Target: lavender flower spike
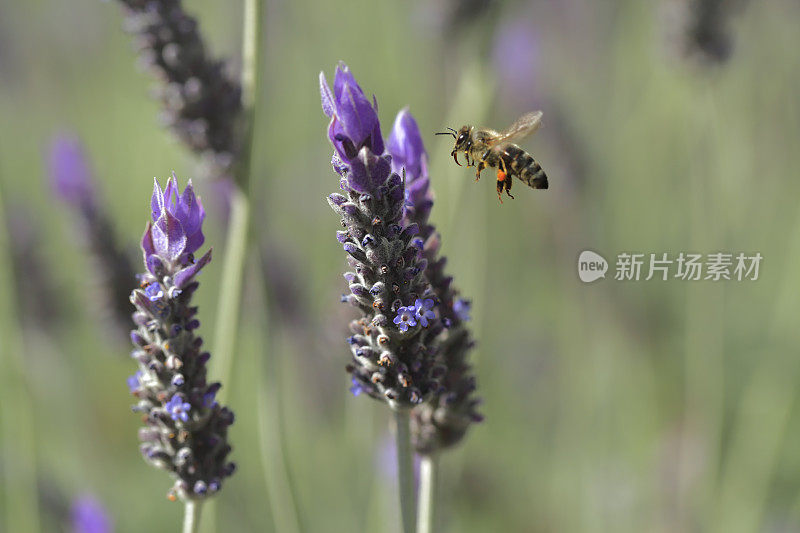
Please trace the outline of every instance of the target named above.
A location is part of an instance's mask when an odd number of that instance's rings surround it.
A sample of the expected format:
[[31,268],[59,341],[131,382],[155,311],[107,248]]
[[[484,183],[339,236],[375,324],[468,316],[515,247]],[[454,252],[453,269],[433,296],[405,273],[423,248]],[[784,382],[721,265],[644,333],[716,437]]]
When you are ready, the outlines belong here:
[[405,192],[402,178],[391,170],[391,158],[385,155],[376,106],[368,100],[347,67],[340,62],[336,73],[332,92],[323,75],[319,76],[323,110],[330,118],[329,138],[335,150],[333,164],[342,179],[340,183],[343,194],[333,194],[328,197],[330,205],[341,218],[343,229],[336,236],[348,255],[348,261],[353,270],[345,274],[350,293],[342,299],[361,310],[361,317],[349,324],[353,335],[347,339],[354,357],[347,369],[351,374],[354,393],[363,393],[386,402],[395,410],[407,409],[423,401],[439,390],[439,383],[434,377],[435,339],[443,328],[433,305],[423,310],[424,322],[415,315],[415,301],[432,299],[431,288],[424,275],[426,265],[416,238],[420,227],[403,219]]
[[76,137],[63,134],[54,138],[50,146],[48,158],[51,186],[56,196],[76,211],[78,224],[78,239],[86,250],[92,262],[94,275],[90,277],[93,296],[100,303],[91,306],[105,323],[108,329],[124,343],[129,325],[130,305],[127,301],[131,283],[136,279],[133,261],[115,238],[116,232],[111,214],[101,198],[83,146]]
[[140,430],[141,452],[148,462],[171,473],[176,480],[168,495],[170,499],[196,500],[209,496],[220,490],[223,479],[231,475],[236,467],[226,459],[232,447],[227,443],[227,432],[234,419],[233,413],[213,400],[221,385],[206,381],[206,365],[211,355],[201,351],[202,339],[194,333],[200,324],[196,318],[197,308],[191,306],[191,298],[199,284],[194,278],[211,259],[211,250],[196,260],[194,254],[203,244],[202,223],[206,213],[190,182],[181,194],[173,174],[163,191],[156,180],[151,202],[152,221],[148,223],[142,242],[146,272],[139,275],[140,287],[132,292],[131,301],[136,307],[133,319],[138,328],[130,333],[135,348],[131,355],[138,363],[138,372],[128,379],[128,387],[139,400],[133,411],[142,413],[146,426]]
[[125,29],[135,35],[135,46],[140,55],[141,63],[162,82],[156,89],[163,104],[162,119],[186,145],[203,158],[209,175],[214,178],[230,177],[232,168],[241,149],[240,128],[239,123],[242,107],[240,86],[225,71],[225,64],[210,57],[206,50],[196,19],[186,13],[183,9],[181,0],[119,0],[126,8]]
[[[422,242],[422,256],[426,264],[425,275],[431,285],[434,297],[438,304],[439,315],[446,328],[436,340],[438,365],[444,369],[440,388],[429,401],[414,408],[411,415],[412,439],[418,453],[428,455],[457,443],[462,439],[471,423],[483,419],[475,410],[480,400],[471,397],[476,388],[476,382],[466,358],[474,343],[466,323],[469,319],[469,303],[459,298],[452,284],[452,278],[445,274],[446,259],[439,256],[440,237],[428,220],[432,204],[427,167],[427,158],[418,127],[408,110],[404,109],[398,115],[388,142],[388,148],[396,172],[405,171],[408,192],[404,216],[406,224],[415,224],[419,229]],[[417,300],[414,309],[418,320],[422,321],[429,316],[432,300]]]

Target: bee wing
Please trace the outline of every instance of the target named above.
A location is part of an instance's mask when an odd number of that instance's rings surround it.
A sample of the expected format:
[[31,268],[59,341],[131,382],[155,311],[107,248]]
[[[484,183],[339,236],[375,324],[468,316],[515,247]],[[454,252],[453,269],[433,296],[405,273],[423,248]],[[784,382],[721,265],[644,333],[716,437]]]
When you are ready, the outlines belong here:
[[510,126],[498,134],[494,140],[493,146],[511,142],[513,140],[519,140],[533,134],[539,127],[541,123],[542,114],[541,110],[525,114],[520,117]]

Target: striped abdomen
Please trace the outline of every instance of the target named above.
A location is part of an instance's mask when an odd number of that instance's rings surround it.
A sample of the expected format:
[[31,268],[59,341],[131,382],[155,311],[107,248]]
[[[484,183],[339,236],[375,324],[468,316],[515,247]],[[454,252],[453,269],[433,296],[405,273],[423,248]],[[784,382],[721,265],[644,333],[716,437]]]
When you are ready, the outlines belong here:
[[536,160],[526,152],[516,145],[511,144],[502,148],[503,152],[502,156],[510,175],[518,177],[523,182],[529,186],[536,189],[548,189],[548,183],[547,177],[544,171]]

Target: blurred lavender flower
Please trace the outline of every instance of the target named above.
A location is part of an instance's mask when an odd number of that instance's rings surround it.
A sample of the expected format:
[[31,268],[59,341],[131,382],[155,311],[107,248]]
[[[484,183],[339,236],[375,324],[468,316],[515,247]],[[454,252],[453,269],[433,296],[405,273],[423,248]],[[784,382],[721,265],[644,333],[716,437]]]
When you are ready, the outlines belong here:
[[70,514],[71,516],[72,531],[75,533],[110,533],[113,531],[112,522],[106,510],[100,501],[90,495],[85,495],[80,497],[73,502]]
[[52,275],[51,266],[41,254],[46,248],[42,245],[38,223],[39,217],[27,206],[13,198],[9,198],[8,208],[5,214],[9,240],[9,252],[14,270],[14,280],[20,306],[19,314],[25,325],[34,325],[40,328],[48,328],[60,326],[66,313],[63,294]]
[[435,348],[432,341],[443,328],[435,313],[425,327],[412,316],[415,300],[430,298],[431,291],[424,275],[426,261],[420,255],[419,226],[404,220],[405,191],[402,178],[391,170],[390,157],[386,155],[375,103],[366,97],[346,65],[340,63],[336,71],[332,92],[323,74],[319,75],[323,111],[331,118],[328,133],[335,150],[332,165],[341,178],[340,186],[344,194],[331,194],[328,198],[329,204],[342,218],[343,231],[337,232],[337,238],[349,256],[348,261],[354,272],[344,273],[351,292],[342,299],[359,309],[363,315],[349,324],[353,335],[347,339],[354,357],[347,369],[352,375],[354,395],[363,392],[374,398],[386,401],[395,409],[411,407],[420,403],[439,389],[434,366]]
[[541,95],[538,86],[540,67],[540,45],[535,19],[530,15],[525,14],[507,19],[497,26],[494,37],[491,63],[495,70],[499,101],[518,114],[520,110],[532,110],[541,106]]
[[[440,390],[427,402],[414,408],[411,419],[413,441],[418,453],[429,454],[458,442],[465,434],[471,423],[483,419],[475,410],[480,401],[471,397],[476,388],[476,382],[466,358],[474,343],[465,322],[469,319],[469,303],[457,297],[457,292],[452,286],[452,278],[445,274],[446,259],[439,256],[440,237],[428,220],[432,203],[427,170],[427,156],[417,124],[406,108],[397,115],[387,146],[397,173],[404,169],[409,193],[406,203],[405,222],[420,227],[420,236],[424,239],[422,253],[426,266],[425,274],[433,290],[441,319],[446,327],[436,340],[439,365],[444,368]],[[416,300],[414,307],[415,317],[421,322],[428,319],[434,299]]]
[[690,58],[707,65],[724,63],[731,55],[733,47],[733,38],[729,25],[729,20],[733,14],[741,8],[746,0],[670,0],[662,6],[662,13],[665,20],[663,25],[667,33],[666,38],[668,44],[678,55]]
[[156,180],[151,202],[152,222],[148,223],[142,242],[146,272],[139,275],[140,285],[129,297],[136,307],[133,318],[138,328],[130,333],[135,348],[132,354],[139,364],[139,371],[128,379],[128,386],[139,401],[133,410],[143,413],[147,427],[140,429],[141,451],[148,462],[171,473],[177,479],[169,494],[170,498],[196,499],[211,495],[220,490],[223,479],[233,473],[235,464],[225,461],[232,447],[227,443],[227,432],[235,417],[227,407],[222,407],[213,399],[222,385],[206,382],[206,366],[211,354],[201,351],[202,339],[193,332],[201,325],[196,318],[197,308],[191,305],[191,298],[199,283],[193,279],[211,259],[211,250],[197,260],[193,255],[203,244],[202,224],[205,214],[202,204],[194,192],[191,181],[181,194],[174,175],[162,190]]
[[240,149],[241,88],[225,71],[225,64],[208,56],[196,19],[184,12],[181,0],[119,0],[126,8],[125,29],[136,35],[135,44],[143,65],[155,75],[161,83],[156,90],[163,104],[162,117],[166,125],[203,160],[207,175],[213,178],[230,177]]
[[91,306],[119,339],[125,338],[129,325],[130,306],[128,300],[129,286],[136,277],[131,259],[123,250],[116,238],[114,225],[105,205],[98,197],[98,193],[83,146],[76,137],[63,134],[55,137],[51,143],[48,156],[50,180],[54,194],[76,212],[79,226],[77,235],[87,250],[93,265],[94,274],[91,278],[93,296],[101,304]]

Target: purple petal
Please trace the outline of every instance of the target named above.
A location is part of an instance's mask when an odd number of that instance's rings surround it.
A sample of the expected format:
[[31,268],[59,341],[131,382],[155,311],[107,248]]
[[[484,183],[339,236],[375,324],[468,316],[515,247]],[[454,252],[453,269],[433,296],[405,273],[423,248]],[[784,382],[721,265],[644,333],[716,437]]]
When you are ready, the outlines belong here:
[[186,246],[186,236],[178,219],[167,211],[165,211],[152,227],[152,237],[155,250],[157,254],[169,261],[176,261],[183,252]]
[[402,176],[402,169],[405,168],[407,183],[412,183],[423,175],[423,170],[427,156],[419,129],[415,120],[407,108],[403,108],[397,115],[387,144],[387,150],[392,157],[392,171]]
[[168,178],[164,191],[164,204],[167,211],[177,217],[177,214],[179,202],[179,193],[177,183],[177,179],[174,172],[173,172],[171,177]]
[[153,242],[151,230],[152,230],[152,226],[151,222],[148,222],[144,233],[141,241],[141,245],[144,255],[145,260],[151,255],[155,254],[155,248]]
[[356,146],[360,146],[375,130],[378,120],[377,114],[369,101],[357,85],[348,82],[344,85],[342,97],[338,99],[337,116],[347,137],[351,139]]
[[181,270],[173,277],[173,284],[179,288],[184,288],[203,267],[211,261],[212,255],[212,249],[209,249],[202,257],[193,264]]
[[151,205],[152,219],[154,223],[161,215],[164,210],[164,194],[156,178],[154,178],[154,188],[151,200]]
[[322,105],[323,112],[329,117],[332,117],[334,113],[335,107],[334,99],[323,72],[320,72],[319,80]]

